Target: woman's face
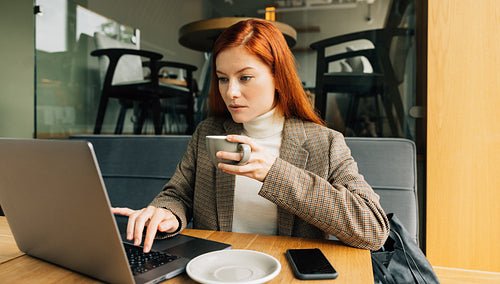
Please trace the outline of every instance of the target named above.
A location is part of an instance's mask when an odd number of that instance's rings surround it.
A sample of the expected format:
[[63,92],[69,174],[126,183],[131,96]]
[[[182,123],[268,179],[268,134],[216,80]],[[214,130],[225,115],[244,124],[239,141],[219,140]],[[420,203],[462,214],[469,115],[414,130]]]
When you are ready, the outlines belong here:
[[238,46],[225,49],[219,53],[216,59],[216,73],[218,80],[219,91],[234,121],[238,123],[242,123],[247,122],[269,111],[274,107],[275,89],[274,78],[269,67],[265,64],[257,57],[247,52],[244,47]]

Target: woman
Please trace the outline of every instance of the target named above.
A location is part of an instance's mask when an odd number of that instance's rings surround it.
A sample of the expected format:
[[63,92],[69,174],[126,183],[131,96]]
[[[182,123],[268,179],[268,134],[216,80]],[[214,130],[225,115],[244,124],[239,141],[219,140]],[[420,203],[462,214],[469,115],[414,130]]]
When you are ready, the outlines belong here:
[[[173,177],[148,207],[137,211],[126,208],[113,208],[114,213],[130,216],[126,237],[137,245],[141,243],[145,228],[144,251],[149,251],[155,237],[166,237],[181,232],[192,218],[194,228],[203,229],[318,238],[326,238],[332,234],[346,244],[360,248],[377,249],[385,242],[389,228],[388,221],[379,203],[379,198],[358,172],[357,167],[341,134],[325,127],[314,111],[304,91],[296,70],[294,59],[280,31],[272,24],[263,20],[252,19],[235,24],[223,32],[216,42],[213,52],[211,92],[209,97],[211,116],[199,124]],[[211,163],[204,145],[206,135],[228,135],[227,140],[249,144],[252,150],[250,159],[246,165],[232,165],[220,163],[216,168]],[[240,160],[240,154],[218,152],[218,158]]]

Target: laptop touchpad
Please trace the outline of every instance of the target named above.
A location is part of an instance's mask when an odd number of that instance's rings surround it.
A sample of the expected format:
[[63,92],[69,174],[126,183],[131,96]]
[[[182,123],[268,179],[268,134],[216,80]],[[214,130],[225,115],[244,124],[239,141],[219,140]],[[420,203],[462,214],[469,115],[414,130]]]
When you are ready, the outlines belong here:
[[168,249],[164,250],[166,252],[175,255],[179,255],[191,259],[205,253],[218,250],[232,248],[226,244],[215,242],[210,242],[206,240],[202,239],[191,239],[190,241],[182,243]]

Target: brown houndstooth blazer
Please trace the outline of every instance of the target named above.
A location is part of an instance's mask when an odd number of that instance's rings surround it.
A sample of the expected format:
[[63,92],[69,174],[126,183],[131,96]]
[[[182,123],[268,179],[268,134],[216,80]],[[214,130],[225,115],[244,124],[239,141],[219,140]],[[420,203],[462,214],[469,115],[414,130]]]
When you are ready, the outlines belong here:
[[[357,166],[341,134],[331,129],[295,118],[285,120],[280,156],[273,165],[261,188],[260,195],[275,203],[278,207],[279,235],[318,238],[326,238],[331,234],[350,246],[377,250],[386,240],[390,225],[379,203],[379,197],[358,172]],[[169,209],[177,216],[181,223],[182,230],[193,217],[193,228],[200,229],[230,231],[232,227],[234,187],[235,177],[222,171],[211,164],[205,146],[205,135],[216,135],[239,134],[243,131],[242,124],[234,123],[231,119],[210,118],[200,123],[192,137],[187,150],[171,180],[164,186],[163,190],[150,205]]]

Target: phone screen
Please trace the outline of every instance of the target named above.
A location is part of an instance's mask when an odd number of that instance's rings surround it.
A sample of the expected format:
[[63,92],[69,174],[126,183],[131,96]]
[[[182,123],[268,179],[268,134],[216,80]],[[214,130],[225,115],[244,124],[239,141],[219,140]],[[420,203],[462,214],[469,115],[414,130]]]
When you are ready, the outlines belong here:
[[337,272],[324,255],[320,249],[314,248],[316,249],[291,249],[287,250],[287,255],[291,263],[295,273],[298,278],[303,279],[312,279],[333,278],[337,278]]

